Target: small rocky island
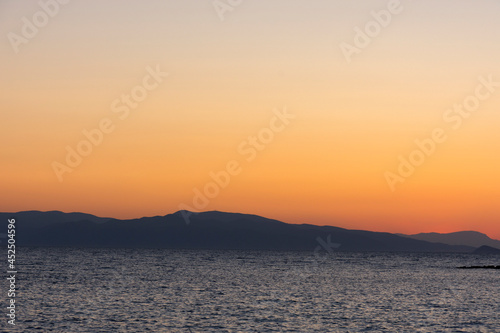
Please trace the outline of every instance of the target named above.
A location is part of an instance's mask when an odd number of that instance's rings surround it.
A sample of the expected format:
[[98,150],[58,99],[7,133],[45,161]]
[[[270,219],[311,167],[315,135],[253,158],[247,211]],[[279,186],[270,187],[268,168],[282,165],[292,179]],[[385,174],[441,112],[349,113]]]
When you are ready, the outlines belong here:
[[[481,246],[474,251],[473,254],[482,254],[486,255],[493,254],[500,254],[500,249],[488,246]],[[464,266],[458,267],[456,268],[463,269],[500,269],[500,266],[490,265],[486,265],[488,266]]]
[[500,249],[484,245],[476,249],[473,253],[476,254],[500,254]]

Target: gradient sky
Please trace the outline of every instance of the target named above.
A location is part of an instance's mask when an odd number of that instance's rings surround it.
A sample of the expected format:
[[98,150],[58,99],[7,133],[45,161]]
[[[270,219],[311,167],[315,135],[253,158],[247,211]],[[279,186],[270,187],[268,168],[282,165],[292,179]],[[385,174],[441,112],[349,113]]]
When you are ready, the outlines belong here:
[[[123,218],[168,214],[177,211],[181,203],[192,206],[195,187],[201,190],[212,180],[208,173],[222,171],[230,160],[238,160],[242,170],[204,209],[258,214],[292,223],[329,224],[347,228],[409,233],[478,230],[500,240],[500,88],[484,101],[456,131],[442,119],[444,112],[474,93],[480,76],[500,79],[500,1],[401,1],[401,11],[348,64],[339,46],[342,42],[354,44],[355,26],[362,28],[373,19],[369,12],[385,9],[390,1],[262,0],[244,1],[220,18],[211,0],[156,1],[69,1],[15,53],[8,36],[10,32],[22,36],[23,16],[29,20],[41,10],[38,1],[0,1],[1,36],[0,57],[0,140],[0,211],[41,210],[79,211],[104,216]],[[435,127],[444,128],[448,139],[393,192],[383,176],[386,171],[397,172],[399,155],[407,156],[416,148],[414,140],[428,138]],[[51,163],[66,161],[66,145],[75,148],[84,137],[81,130],[96,128],[103,118],[111,119],[115,127],[81,164],[59,182]],[[296,116],[250,163],[237,151],[240,144],[269,125],[274,109],[285,108]],[[111,109],[112,102],[142,82],[148,66],[170,73],[123,121]]]

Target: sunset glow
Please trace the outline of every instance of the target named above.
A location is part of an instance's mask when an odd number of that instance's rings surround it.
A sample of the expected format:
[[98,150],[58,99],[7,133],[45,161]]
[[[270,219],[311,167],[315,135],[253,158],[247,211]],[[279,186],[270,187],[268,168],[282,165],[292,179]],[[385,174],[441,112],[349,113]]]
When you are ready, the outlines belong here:
[[[369,22],[378,22],[373,14],[397,5],[386,1],[307,1],[246,1],[225,12],[218,12],[211,1],[160,1],[134,2],[90,0],[64,3],[31,38],[23,37],[24,18],[33,23],[33,15],[42,10],[37,1],[0,2],[2,49],[0,56],[0,115],[2,148],[0,157],[1,211],[43,210],[78,211],[105,217],[129,218],[170,214],[184,207],[202,211],[214,210],[254,214],[292,223],[307,223],[395,233],[444,232],[475,230],[500,240],[500,54],[499,1],[402,1],[365,47],[356,47],[356,26],[363,31]],[[343,42],[358,48],[348,60],[341,47]],[[411,165],[407,176],[400,175],[401,157]],[[440,143],[433,139],[434,129],[440,129]],[[388,183],[387,172],[401,178]],[[412,165],[411,158],[422,164]]]

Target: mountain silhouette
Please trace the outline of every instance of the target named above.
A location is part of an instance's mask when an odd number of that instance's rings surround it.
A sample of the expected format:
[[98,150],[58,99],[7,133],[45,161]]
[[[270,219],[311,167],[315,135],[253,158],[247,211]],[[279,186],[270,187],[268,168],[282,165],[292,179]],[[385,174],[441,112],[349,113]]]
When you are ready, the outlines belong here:
[[[37,210],[13,213],[0,213],[0,222],[5,230],[9,218],[16,218],[16,244],[20,246],[97,247],[136,248],[214,249],[281,250],[300,250],[311,251],[329,244],[329,250],[342,251],[386,251],[409,252],[472,252],[475,247],[460,245],[453,245],[424,241],[389,233],[347,229],[331,226],[320,226],[309,224],[288,224],[283,222],[254,215],[222,212],[215,211],[198,213],[192,213],[181,211],[169,215],[123,220],[111,218],[103,218],[88,214],[78,213],[65,213],[57,211],[41,212]],[[190,223],[186,223],[183,216],[190,213]]]
[[459,231],[461,232],[445,233],[422,233],[411,235],[405,235],[399,234],[399,235],[407,237],[414,239],[427,241],[430,242],[447,244],[452,245],[464,245],[474,247],[479,247],[484,245],[495,248],[500,248],[500,241],[492,239],[486,235],[482,233],[474,231]]

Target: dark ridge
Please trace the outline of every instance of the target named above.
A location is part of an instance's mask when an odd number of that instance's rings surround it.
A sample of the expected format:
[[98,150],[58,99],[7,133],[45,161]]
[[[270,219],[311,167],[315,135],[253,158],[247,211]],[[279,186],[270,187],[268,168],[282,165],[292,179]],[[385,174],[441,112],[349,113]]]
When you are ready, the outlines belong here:
[[459,231],[461,232],[443,233],[445,234],[437,233],[423,233],[412,235],[408,235],[398,234],[406,237],[430,242],[441,243],[452,245],[465,245],[470,246],[476,248],[480,247],[484,245],[495,248],[500,248],[500,240],[492,239],[485,234],[479,232],[473,231]]
[[436,243],[413,239],[389,233],[347,229],[331,226],[319,226],[311,224],[291,224],[250,214],[228,213],[216,211],[196,213],[181,211],[167,215],[125,220],[98,217],[93,215],[80,213],[46,212],[31,211],[14,213],[0,213],[0,227],[5,229],[9,218],[16,218],[16,244],[20,246],[61,247],[131,248],[213,249],[264,250],[319,251],[360,251],[383,252],[440,252],[471,253],[475,248],[467,246]]

